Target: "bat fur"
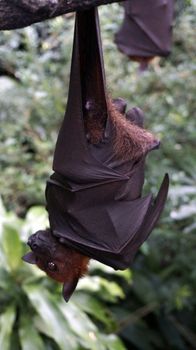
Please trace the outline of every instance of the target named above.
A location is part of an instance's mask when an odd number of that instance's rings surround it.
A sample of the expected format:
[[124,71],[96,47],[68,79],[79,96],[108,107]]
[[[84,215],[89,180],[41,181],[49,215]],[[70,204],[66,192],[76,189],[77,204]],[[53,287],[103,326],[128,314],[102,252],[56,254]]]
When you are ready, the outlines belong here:
[[[154,147],[157,141],[153,134],[141,127],[140,127],[126,118],[125,113],[124,115],[118,110],[113,102],[108,98],[107,105],[109,113],[108,117],[110,120],[114,130],[114,135],[113,142],[114,152],[118,158],[122,158],[127,160],[131,159],[136,160],[143,156],[150,150]],[[86,105],[88,110],[84,123],[85,123],[86,134],[89,141],[93,144],[97,144],[103,139],[104,127],[106,123],[106,117],[99,109],[95,103],[88,101]]]

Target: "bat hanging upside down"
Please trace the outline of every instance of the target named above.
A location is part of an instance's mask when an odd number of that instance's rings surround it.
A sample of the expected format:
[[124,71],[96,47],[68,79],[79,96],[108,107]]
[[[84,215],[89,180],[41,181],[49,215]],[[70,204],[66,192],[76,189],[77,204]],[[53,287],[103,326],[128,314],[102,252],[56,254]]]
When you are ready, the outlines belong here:
[[26,254],[23,258],[26,262],[35,264],[52,278],[57,281],[63,283],[63,297],[67,302],[75,289],[79,279],[86,274],[90,258],[97,260],[116,269],[125,269],[129,267],[141,244],[145,241],[157,222],[165,204],[168,190],[168,178],[166,174],[156,198],[149,194],[142,198],[142,189],[144,181],[144,173],[145,159],[149,151],[159,147],[159,141],[148,131],[143,128],[144,116],[142,111],[138,108],[133,108],[126,112],[126,102],[120,98],[112,101],[107,97],[97,11],[95,8],[77,14],[75,29],[68,100],[65,116],[58,137],[54,155],[53,168],[54,172],[47,181],[46,192],[46,206],[49,217],[50,228],[37,232],[30,237],[28,243],[32,251]]
[[[63,240],[59,239],[53,235],[51,229],[46,230],[40,230],[29,238],[28,244],[31,248],[32,252],[26,254],[23,258],[26,262],[34,263],[49,276],[53,279],[64,284],[63,289],[63,296],[67,302],[75,289],[79,279],[87,273],[90,258],[77,250],[65,245]],[[108,117],[110,120],[114,137],[112,141],[113,145],[113,149],[116,159],[123,159],[127,161],[133,160],[133,163],[137,163],[139,159],[143,157],[150,151],[159,147],[159,141],[148,131],[143,128],[143,112],[138,108],[134,108],[130,110],[125,114],[126,103],[120,98],[108,103],[110,112]],[[86,138],[89,144],[97,146],[104,143],[105,132],[104,125],[106,119],[97,114],[98,108],[87,100],[86,109],[86,120],[84,121]]]

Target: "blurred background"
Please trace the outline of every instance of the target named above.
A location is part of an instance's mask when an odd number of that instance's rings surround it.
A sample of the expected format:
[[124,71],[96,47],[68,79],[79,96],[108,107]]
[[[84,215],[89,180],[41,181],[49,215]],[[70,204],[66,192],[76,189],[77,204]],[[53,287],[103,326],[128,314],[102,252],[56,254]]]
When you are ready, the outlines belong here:
[[81,280],[75,293],[67,305],[61,297],[61,286],[53,282],[37,269],[22,262],[21,257],[27,250],[25,243],[30,234],[47,225],[47,214],[44,207],[45,203],[44,193],[46,180],[51,173],[53,153],[59,127],[63,117],[67,99],[74,19],[72,14],[34,25],[21,30],[0,32],[0,179],[0,350],[154,350],[158,349],[171,350],[196,349],[196,225],[194,219],[196,215],[196,159],[195,155],[196,141],[195,102],[196,86],[195,82],[196,54],[194,33],[196,8],[195,1],[176,0],[172,54],[166,59],[157,59],[144,74],[138,74],[138,64],[130,61],[118,51],[113,41],[114,35],[118,30],[123,18],[123,8],[117,3],[99,8],[108,88],[113,97],[122,97],[126,99],[129,107],[138,106],[144,110],[146,115],[145,126],[154,132],[162,142],[160,150],[149,155],[146,167],[146,178],[144,193],[150,191],[155,195],[165,172],[169,173],[171,181],[169,196],[162,218],[148,241],[143,244],[132,266],[124,272],[116,272],[112,269],[94,261],[90,264],[90,275]]

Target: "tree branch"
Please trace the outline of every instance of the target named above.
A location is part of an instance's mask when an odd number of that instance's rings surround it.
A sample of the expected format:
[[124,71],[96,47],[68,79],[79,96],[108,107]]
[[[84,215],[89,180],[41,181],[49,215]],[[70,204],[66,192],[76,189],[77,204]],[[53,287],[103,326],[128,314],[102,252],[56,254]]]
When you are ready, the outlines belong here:
[[28,26],[34,23],[46,20],[61,15],[71,12],[88,9],[93,6],[97,6],[119,1],[123,0],[0,0],[0,30],[8,30],[20,28]]

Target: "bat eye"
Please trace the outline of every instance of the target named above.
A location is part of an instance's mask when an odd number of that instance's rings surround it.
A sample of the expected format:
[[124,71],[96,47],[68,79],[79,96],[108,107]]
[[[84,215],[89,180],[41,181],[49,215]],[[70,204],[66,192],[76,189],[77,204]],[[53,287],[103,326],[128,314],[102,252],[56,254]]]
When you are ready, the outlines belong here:
[[48,264],[47,265],[50,271],[56,271],[57,269],[57,267],[55,263],[53,262],[48,262]]

